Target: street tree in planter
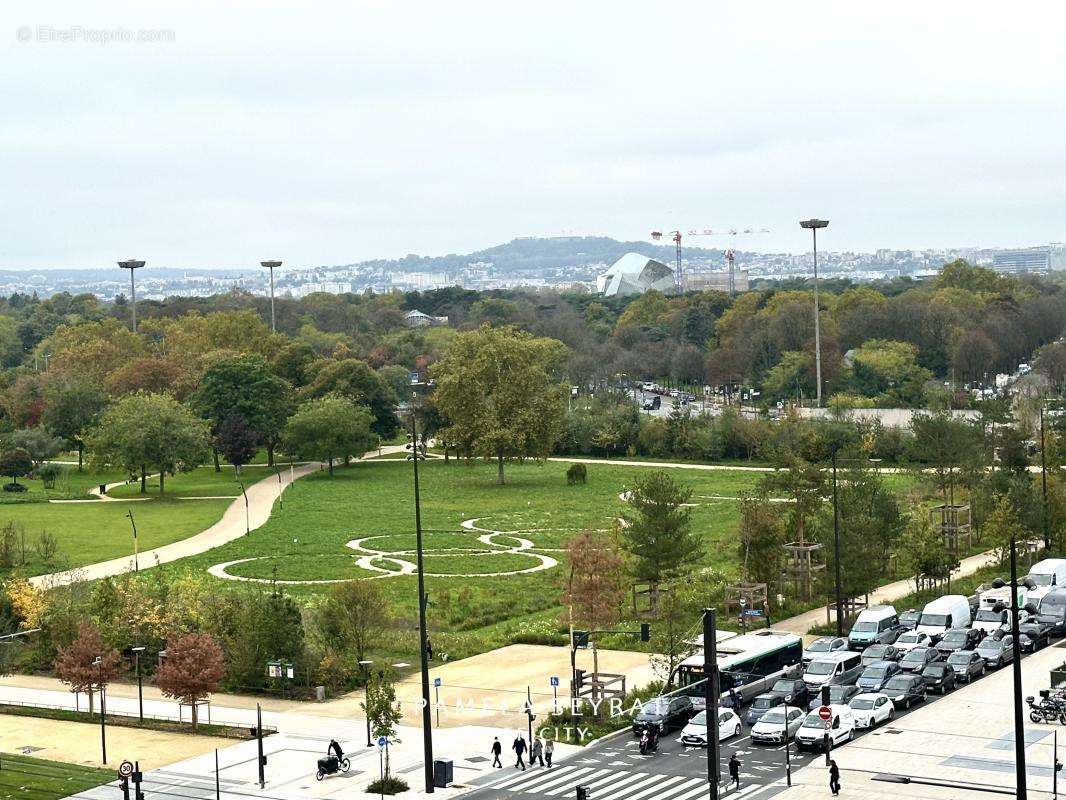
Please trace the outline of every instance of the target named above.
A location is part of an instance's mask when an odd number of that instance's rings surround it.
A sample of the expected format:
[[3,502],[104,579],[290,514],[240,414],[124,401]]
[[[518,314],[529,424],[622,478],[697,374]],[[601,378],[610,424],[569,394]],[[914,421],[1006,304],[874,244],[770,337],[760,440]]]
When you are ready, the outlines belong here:
[[218,642],[212,635],[204,633],[189,633],[167,641],[166,657],[157,672],[155,680],[163,695],[191,706],[192,724],[194,730],[198,724],[198,702],[208,697],[210,693],[216,691],[225,673],[225,664],[222,649]]
[[4,485],[4,490],[14,492],[25,491],[25,487],[18,483],[18,477],[27,475],[33,470],[33,463],[29,453],[23,448],[14,448],[0,453],[0,474],[12,477],[12,483]]
[[[77,636],[68,646],[60,650],[54,663],[54,671],[61,681],[70,686],[72,692],[87,692],[89,696],[89,712],[93,712],[93,692],[102,691],[120,672],[121,657],[116,650],[105,645],[98,629],[88,622],[81,622],[78,626]],[[95,663],[99,657],[100,663]]]
[[303,403],[289,419],[282,438],[285,451],[303,459],[319,459],[328,461],[329,476],[333,477],[333,463],[335,458],[361,455],[377,446],[377,437],[371,430],[373,418],[368,408],[357,405],[347,398],[339,395],[330,395]]
[[[402,710],[397,700],[393,678],[390,674],[384,671],[378,671],[371,679],[366,688],[365,699],[361,706],[370,722],[372,735],[377,738],[384,737],[389,741],[396,740],[396,727],[402,719]],[[386,745],[383,778],[370,784],[366,790],[371,793],[394,794],[408,789],[406,782],[401,779],[391,776],[391,767],[388,747]]]

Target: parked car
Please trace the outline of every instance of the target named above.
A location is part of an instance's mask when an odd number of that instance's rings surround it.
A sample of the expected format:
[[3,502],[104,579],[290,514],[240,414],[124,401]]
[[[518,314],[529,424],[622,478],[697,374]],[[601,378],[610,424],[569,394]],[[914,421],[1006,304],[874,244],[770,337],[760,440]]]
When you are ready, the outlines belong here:
[[1031,653],[1049,645],[1052,625],[1033,618],[1026,622],[1019,625],[1021,651]]
[[972,620],[972,610],[969,597],[961,595],[944,595],[928,603],[923,609],[918,623],[917,630],[929,634],[936,642],[949,630],[955,628],[970,627]]
[[848,704],[853,711],[856,727],[860,729],[870,728],[893,719],[895,712],[894,704],[884,693],[862,693],[853,697]]
[[672,728],[682,728],[693,714],[692,701],[687,696],[654,697],[643,703],[640,711],[633,720],[632,729],[634,735],[639,735],[645,728],[654,728],[660,735]]
[[919,647],[908,652],[903,658],[900,663],[900,668],[906,672],[920,673],[927,665],[940,659],[940,652],[934,647]]
[[909,631],[900,635],[893,644],[897,651],[904,654],[909,651],[918,647],[927,647],[932,645],[932,640],[930,636],[923,632]]
[[983,676],[986,670],[985,660],[974,650],[955,650],[948,658],[946,663],[955,671],[957,681],[970,682],[975,678]]
[[875,605],[867,608],[860,612],[848,635],[849,647],[854,650],[862,650],[869,645],[877,643],[888,644],[892,643],[902,632],[895,609],[890,605]]
[[861,654],[862,663],[864,667],[879,661],[889,661],[898,662],[902,657],[904,653],[898,649],[894,644],[875,644],[864,649]]
[[879,692],[887,681],[902,670],[900,665],[890,661],[879,661],[867,667],[858,679],[856,683],[857,688],[863,692]]
[[826,636],[818,638],[812,642],[803,650],[801,659],[804,667],[813,660],[827,654],[848,648],[847,638]]
[[946,657],[956,650],[965,649],[971,649],[979,643],[981,636],[978,630],[971,628],[955,628],[946,632],[936,646],[937,650]]
[[926,685],[924,679],[921,675],[909,674],[900,674],[895,676],[885,685],[883,692],[893,703],[896,708],[909,708],[914,704],[921,702],[925,699]]
[[[682,730],[680,741],[683,746],[697,746],[706,747],[708,743],[707,711],[701,711],[685,724]],[[741,721],[738,715],[731,709],[719,707],[718,712],[719,729],[718,733],[719,741],[724,741],[740,734],[741,730]]]
[[[829,694],[829,705],[846,705],[852,697],[853,697],[861,692],[855,685],[835,685],[830,687]],[[822,705],[820,693],[815,693],[811,698],[808,704],[808,710],[815,710]]]
[[1066,589],[1059,588],[1051,591],[1039,599],[1037,619],[1042,622],[1052,625],[1052,635],[1061,635],[1066,633]]
[[746,711],[744,716],[745,720],[749,725],[753,725],[768,711],[773,708],[784,704],[784,699],[779,695],[772,693],[764,693],[755,697]]
[[915,630],[921,615],[921,612],[916,609],[912,608],[900,614],[898,618],[901,626],[906,630]]
[[936,691],[943,695],[956,687],[956,674],[953,667],[945,661],[939,661],[928,665],[922,670],[921,675],[926,683],[927,691]]
[[755,742],[774,744],[784,742],[786,735],[790,741],[796,734],[806,715],[802,709],[791,705],[782,705],[767,711],[763,716],[751,729],[751,740]]
[[771,688],[770,692],[781,697],[785,703],[802,707],[806,705],[808,698],[808,691],[806,685],[801,679],[781,678],[776,681]]
[[1012,636],[1008,635],[997,637],[990,635],[983,640],[976,648],[976,652],[986,663],[989,668],[997,669],[1014,661]]
[[824,738],[828,733],[831,748],[853,739],[855,727],[854,714],[848,705],[829,705],[832,714],[828,731],[824,722],[817,711],[812,712],[807,715],[796,734],[795,741],[797,748],[801,750],[805,749],[818,750],[824,746]]

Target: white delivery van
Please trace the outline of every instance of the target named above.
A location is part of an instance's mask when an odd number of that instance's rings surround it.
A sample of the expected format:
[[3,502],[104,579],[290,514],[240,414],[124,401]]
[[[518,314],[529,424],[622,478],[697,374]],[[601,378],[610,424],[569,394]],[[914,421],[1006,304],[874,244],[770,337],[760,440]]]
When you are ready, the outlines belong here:
[[[1010,586],[1006,585],[986,590],[980,594],[978,608],[971,627],[976,630],[982,630],[989,634],[993,633],[998,630],[1009,630],[1010,626],[1011,590]],[[1030,614],[1024,607],[1029,601],[1029,595],[1026,587],[1019,584],[1017,596],[1019,611],[1019,622],[1026,622]]]
[[1066,559],[1058,558],[1054,559],[1045,559],[1038,562],[1031,567],[1027,577],[1036,587],[1028,591],[1029,600],[1037,601],[1054,589],[1066,586]]
[[848,635],[848,645],[853,650],[861,650],[870,645],[877,643],[890,643],[896,639],[900,626],[897,613],[892,605],[874,605],[865,609],[859,614]]
[[925,606],[919,619],[916,631],[926,633],[937,642],[948,629],[955,628],[969,627],[971,623],[971,611],[968,599],[962,595],[946,595],[932,601]]
[[794,740],[798,749],[807,749],[816,750],[824,747],[824,738],[827,733],[830,739],[830,746],[835,747],[852,739],[855,731],[855,721],[852,709],[846,705],[834,705],[827,706],[833,711],[828,729],[824,721],[820,719],[818,708],[809,713],[795,735]]

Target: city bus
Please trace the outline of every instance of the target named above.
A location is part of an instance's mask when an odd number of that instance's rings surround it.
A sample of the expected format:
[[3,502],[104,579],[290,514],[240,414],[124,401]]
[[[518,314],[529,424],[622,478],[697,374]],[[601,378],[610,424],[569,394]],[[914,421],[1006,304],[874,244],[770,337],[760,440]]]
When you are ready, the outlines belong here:
[[[741,698],[742,702],[749,702],[757,695],[769,690],[778,679],[799,676],[801,672],[801,662],[803,646],[801,637],[792,633],[767,629],[729,638],[717,644],[717,662],[719,670],[720,694],[725,696],[731,687]],[[676,669],[672,678],[678,689],[677,693],[689,696],[697,709],[705,709],[704,656],[702,652],[684,660]]]

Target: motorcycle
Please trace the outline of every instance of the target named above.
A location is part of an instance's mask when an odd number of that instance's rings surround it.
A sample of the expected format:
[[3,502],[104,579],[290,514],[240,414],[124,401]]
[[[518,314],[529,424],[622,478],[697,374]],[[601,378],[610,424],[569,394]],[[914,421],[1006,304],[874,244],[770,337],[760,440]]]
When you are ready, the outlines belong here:
[[1026,701],[1030,709],[1029,717],[1032,722],[1036,723],[1057,721],[1061,724],[1066,725],[1066,707],[1044,695],[1038,703],[1033,696],[1027,696]]
[[327,775],[335,774],[339,772],[346,773],[350,770],[350,760],[346,757],[339,759],[333,754],[318,760],[318,766],[316,774],[316,780],[321,781]]
[[654,752],[658,750],[658,738],[654,731],[646,727],[640,736],[639,750],[641,755],[646,755],[650,752]]

